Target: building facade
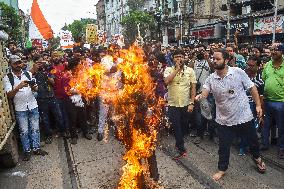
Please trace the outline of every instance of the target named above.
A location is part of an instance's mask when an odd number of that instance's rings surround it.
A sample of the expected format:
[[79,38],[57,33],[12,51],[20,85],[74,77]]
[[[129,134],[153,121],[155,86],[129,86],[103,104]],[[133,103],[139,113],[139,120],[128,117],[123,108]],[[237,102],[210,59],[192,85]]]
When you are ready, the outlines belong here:
[[105,5],[105,0],[99,0],[95,6],[96,6],[97,17],[97,21],[99,29],[99,30],[104,31],[106,30],[106,20]]
[[120,23],[122,19],[123,16],[127,14],[129,9],[127,5],[127,0],[105,0],[105,11],[106,19],[105,26],[105,30],[107,33],[107,38],[110,39],[111,37],[112,36],[116,34],[122,34],[122,29],[123,29]]
[[[272,39],[272,30],[274,22],[273,20],[274,12],[274,0],[270,1],[271,0],[229,0],[225,1],[221,0],[193,0],[194,4],[193,23],[190,29],[190,36],[209,42],[221,41],[225,42],[228,40],[232,41],[236,35],[236,31],[238,31],[238,38],[240,43],[253,42],[251,43],[264,42],[270,43]],[[284,0],[278,0],[278,13],[276,25],[276,40],[283,41],[284,37],[283,25],[284,17],[283,19],[284,11],[283,12],[284,4]],[[228,18],[229,20],[229,27],[228,24]],[[204,19],[208,16],[208,19]]]
[[[193,39],[198,39],[209,43],[214,42],[225,42],[233,40],[237,32],[240,43],[251,42],[270,42],[272,39],[272,35],[274,8],[274,0],[187,0],[145,0],[145,5],[140,9],[161,18],[156,20],[157,26],[162,32],[157,37],[165,43],[163,44],[174,43],[179,43],[183,44],[188,43]],[[108,38],[116,34],[122,34],[123,29],[120,23],[123,16],[129,13],[129,9],[127,5],[127,0],[99,0],[97,5],[98,21],[101,29],[106,30]],[[278,0],[278,13],[276,25],[276,40],[280,41],[284,41],[284,0]]]

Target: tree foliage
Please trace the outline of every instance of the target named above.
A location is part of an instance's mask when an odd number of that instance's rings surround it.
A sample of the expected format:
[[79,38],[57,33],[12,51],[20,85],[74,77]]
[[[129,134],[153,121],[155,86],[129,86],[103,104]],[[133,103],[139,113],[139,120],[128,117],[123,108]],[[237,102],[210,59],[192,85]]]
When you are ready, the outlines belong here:
[[18,42],[22,40],[21,37],[21,22],[22,20],[20,16],[19,16],[14,8],[9,6],[2,2],[0,4],[0,8],[2,12],[1,19],[1,27],[0,29],[4,30],[7,34],[8,33],[10,38]]
[[80,42],[83,37],[85,36],[86,28],[87,24],[95,24],[95,20],[90,18],[86,18],[88,19],[75,20],[70,24],[66,26],[65,25],[62,29],[71,31],[73,37],[75,42]]
[[152,30],[150,29],[154,27],[154,17],[151,15],[149,13],[137,10],[133,10],[135,11],[130,11],[128,15],[122,17],[121,25],[123,26],[124,30],[123,34],[124,34],[126,40],[129,40],[126,42],[131,43],[133,43],[135,40],[138,34],[138,29],[137,25],[140,24],[140,28],[141,36],[144,37],[145,37],[147,31]]

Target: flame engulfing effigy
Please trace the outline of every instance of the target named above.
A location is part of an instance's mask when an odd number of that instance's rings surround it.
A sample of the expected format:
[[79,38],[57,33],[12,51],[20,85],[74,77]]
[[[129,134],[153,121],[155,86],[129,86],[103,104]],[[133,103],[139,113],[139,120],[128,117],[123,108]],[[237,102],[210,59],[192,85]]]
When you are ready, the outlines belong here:
[[[85,64],[80,64],[77,69],[76,73],[70,82],[71,88],[76,90],[88,100],[92,99],[98,95],[107,103],[111,105],[113,109],[113,115],[118,137],[126,147],[126,152],[123,158],[126,162],[122,169],[123,173],[119,185],[119,189],[124,189],[157,188],[158,186],[149,176],[149,167],[146,160],[154,153],[157,136],[157,131],[162,115],[162,111],[163,101],[155,96],[155,84],[151,78],[143,50],[137,46],[133,46],[128,50],[121,50],[115,53],[114,57],[109,57],[103,60],[120,62],[117,66],[116,74],[108,74],[105,68],[100,64],[94,64],[91,68]],[[148,186],[146,188],[146,182]]]

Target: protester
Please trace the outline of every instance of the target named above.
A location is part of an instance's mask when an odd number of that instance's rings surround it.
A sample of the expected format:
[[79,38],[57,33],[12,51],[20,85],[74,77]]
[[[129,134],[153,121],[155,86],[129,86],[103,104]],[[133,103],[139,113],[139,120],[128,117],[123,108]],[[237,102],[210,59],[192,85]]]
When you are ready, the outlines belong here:
[[44,156],[49,154],[40,148],[40,141],[39,118],[38,106],[33,91],[37,91],[37,86],[34,80],[32,80],[32,74],[26,71],[22,71],[23,62],[22,62],[20,57],[16,55],[11,55],[9,61],[12,71],[13,72],[8,73],[4,78],[5,91],[7,92],[7,95],[13,102],[15,110],[15,114],[20,131],[20,137],[24,152],[23,161],[29,161],[31,157],[31,153]]
[[281,44],[273,44],[271,51],[272,56],[272,60],[267,63],[264,67],[262,75],[263,80],[265,84],[264,89],[265,118],[264,123],[262,143],[262,150],[267,150],[269,147],[269,137],[270,129],[273,119],[278,127],[278,140],[279,154],[279,158],[284,159],[284,100],[284,67],[283,58],[284,46]]
[[[71,88],[67,88],[70,90],[68,90],[71,94],[68,95],[68,100],[67,98],[64,102],[66,107],[66,111],[68,116],[70,129],[71,139],[71,144],[77,144],[78,136],[76,127],[77,128],[78,127],[82,130],[83,134],[86,139],[91,140],[93,136],[89,133],[89,129],[87,124],[87,120],[86,103],[82,96],[75,90]],[[72,75],[75,71],[76,67],[81,63],[80,59],[76,57],[73,58],[72,58],[68,61],[68,65],[69,79],[71,79]]]
[[51,113],[56,122],[58,128],[62,136],[66,129],[64,126],[62,115],[59,105],[55,97],[53,89],[54,81],[54,77],[50,73],[50,69],[48,63],[40,55],[36,55],[33,59],[34,65],[33,69],[34,71],[34,77],[35,77],[38,88],[37,95],[37,100],[41,119],[44,125],[45,137],[45,143],[49,144],[52,143],[52,134],[50,114]]
[[[207,99],[205,99],[201,102],[199,102],[195,103],[194,112],[192,116],[194,121],[192,123],[196,129],[197,131],[197,135],[192,143],[199,144],[203,138],[205,130],[206,131],[207,130],[208,120],[212,118],[211,112],[205,109],[210,109]],[[209,55],[204,46],[199,46],[198,49],[198,54],[196,55],[196,59],[192,65],[196,75],[197,84],[196,85],[197,94],[201,93],[202,86],[209,75],[210,75],[211,71],[211,62],[209,59]]]
[[203,98],[207,98],[211,91],[216,101],[216,121],[218,124],[219,148],[219,156],[218,167],[219,171],[213,175],[213,179],[217,181],[223,177],[228,169],[230,154],[230,148],[236,134],[245,137],[248,142],[254,161],[260,173],[262,173],[266,171],[265,165],[260,156],[256,130],[252,123],[253,117],[250,107],[248,98],[245,89],[250,91],[253,99],[256,104],[256,111],[259,119],[262,117],[262,112],[261,105],[257,89],[254,84],[249,78],[243,70],[227,66],[231,56],[224,50],[215,51],[213,56],[214,60],[214,68],[216,71],[207,78],[201,94],[196,97],[196,100],[200,100]]
[[168,90],[168,113],[171,124],[173,129],[176,142],[177,153],[174,157],[174,159],[178,159],[186,155],[186,149],[184,145],[184,135],[186,128],[187,130],[189,112],[192,113],[194,108],[194,100],[196,92],[196,79],[195,74],[193,69],[188,67],[183,63],[185,54],[182,50],[177,50],[172,53],[173,58],[174,66],[170,66],[165,69],[164,76],[164,80]]

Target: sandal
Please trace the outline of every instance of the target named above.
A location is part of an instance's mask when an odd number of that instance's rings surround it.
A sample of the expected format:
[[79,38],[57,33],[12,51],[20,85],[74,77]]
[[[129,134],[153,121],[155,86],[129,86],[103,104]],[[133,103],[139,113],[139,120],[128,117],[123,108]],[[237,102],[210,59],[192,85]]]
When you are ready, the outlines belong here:
[[253,160],[257,167],[258,172],[262,174],[266,172],[266,168],[265,164],[261,158],[260,161],[259,161],[252,157]]

